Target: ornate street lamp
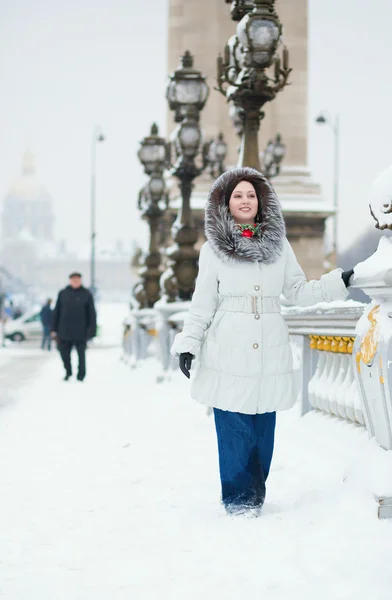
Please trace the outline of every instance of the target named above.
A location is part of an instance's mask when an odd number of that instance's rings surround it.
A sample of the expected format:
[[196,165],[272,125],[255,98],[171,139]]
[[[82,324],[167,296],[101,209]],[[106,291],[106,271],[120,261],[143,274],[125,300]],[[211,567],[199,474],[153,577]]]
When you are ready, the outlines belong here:
[[91,173],[90,196],[91,199],[90,204],[90,218],[91,238],[90,261],[90,289],[92,294],[96,295],[96,150],[97,144],[105,141],[105,137],[100,127],[96,126],[93,131],[91,142]]
[[333,133],[334,139],[333,173],[333,204],[335,212],[333,219],[333,249],[336,258],[338,250],[338,221],[339,199],[339,156],[340,136],[339,115],[336,114],[333,118],[327,111],[323,111],[316,119],[316,123],[322,125],[327,124],[331,129]]
[[161,256],[158,242],[160,221],[168,205],[168,195],[163,174],[169,158],[169,148],[164,138],[159,137],[158,126],[154,123],[151,128],[150,135],[142,140],[138,155],[146,174],[150,175],[149,182],[140,190],[138,201],[138,207],[142,214],[142,218],[148,222],[150,230],[149,252],[139,273],[142,279],[133,290],[141,308],[151,308],[160,297],[160,286],[159,281],[162,273],[161,264]]
[[223,133],[221,131],[216,138],[205,143],[203,150],[204,155],[208,164],[209,171],[212,178],[215,179],[221,175],[225,170],[224,162],[227,154],[227,144],[224,139]]
[[[193,293],[198,270],[198,251],[193,247],[198,238],[198,232],[193,223],[190,201],[193,185],[193,181],[208,166],[208,157],[202,151],[202,137],[199,122],[200,113],[206,102],[209,91],[205,78],[201,73],[193,68],[193,58],[188,50],[181,58],[181,65],[169,78],[167,89],[167,97],[170,109],[174,111],[175,119],[179,124],[172,137],[172,146],[175,157],[175,163],[171,173],[178,179],[181,193],[182,204],[172,228],[173,246],[166,251],[169,259],[169,267],[161,279],[168,301],[174,301],[178,298],[182,300],[190,300]],[[201,164],[196,164],[196,158],[202,153]]]
[[269,141],[265,150],[262,154],[262,162],[261,169],[264,175],[269,179],[270,179],[280,174],[280,165],[285,155],[286,148],[282,141],[281,135],[278,133],[275,138],[275,140],[271,140]]
[[206,82],[206,78],[198,71],[193,68],[193,57],[189,51],[186,51],[182,57],[180,66],[173,74],[169,76],[169,81],[167,86],[166,95],[170,109],[175,112],[175,122],[181,122],[183,118],[190,117],[198,121],[200,111],[203,109],[209,94],[209,88]]
[[[289,75],[291,71],[288,62],[288,50],[284,47],[282,61],[276,53],[281,40],[282,27],[274,8],[275,0],[253,0],[253,10],[249,11],[246,3],[241,7],[241,3],[237,3],[239,8],[246,8],[246,13],[237,26],[237,42],[231,38],[230,43],[226,46],[223,59],[220,55],[218,61],[218,88],[228,101],[233,103],[238,110],[238,114],[243,120],[243,131],[239,162],[239,166],[248,166],[261,170],[258,145],[258,133],[260,122],[264,115],[261,109],[265,103],[274,99],[277,93],[287,85]],[[274,65],[274,80],[268,76],[267,70]]]
[[139,159],[143,165],[146,174],[150,175],[154,172],[163,172],[167,165],[169,160],[169,147],[164,138],[159,137],[159,132],[157,124],[154,122],[151,128],[150,135],[145,137],[140,144],[141,144],[138,154]]

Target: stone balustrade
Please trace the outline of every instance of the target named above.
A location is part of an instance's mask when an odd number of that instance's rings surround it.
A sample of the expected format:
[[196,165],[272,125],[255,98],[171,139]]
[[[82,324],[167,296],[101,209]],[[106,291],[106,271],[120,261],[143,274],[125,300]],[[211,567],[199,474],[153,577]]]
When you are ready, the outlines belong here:
[[361,425],[365,425],[365,421],[359,392],[353,369],[351,358],[355,337],[327,336],[310,335],[309,349],[317,354],[317,364],[315,372],[308,384],[308,401],[312,408]]
[[294,366],[297,370],[299,393],[303,415],[312,409],[321,411],[360,425],[366,425],[359,390],[355,380],[352,362],[352,355],[355,336],[355,327],[364,310],[365,305],[351,301],[343,302],[327,303],[305,308],[282,306],[282,312],[287,324],[296,355],[300,357],[294,361]]
[[[157,337],[157,312],[153,309],[145,308],[147,309],[136,309],[131,311],[129,316],[124,323],[123,338],[122,343],[123,355],[122,357],[123,361],[129,364],[134,368],[142,360],[148,358],[151,342]],[[152,351],[153,355],[156,352]]]

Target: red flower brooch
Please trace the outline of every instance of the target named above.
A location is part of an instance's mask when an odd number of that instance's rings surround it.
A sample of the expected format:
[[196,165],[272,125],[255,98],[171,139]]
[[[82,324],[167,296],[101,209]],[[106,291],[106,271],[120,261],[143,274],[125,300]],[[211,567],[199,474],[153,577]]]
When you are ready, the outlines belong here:
[[242,237],[251,238],[254,236],[258,229],[259,225],[255,224],[254,225],[244,224],[238,224],[238,228],[240,229]]

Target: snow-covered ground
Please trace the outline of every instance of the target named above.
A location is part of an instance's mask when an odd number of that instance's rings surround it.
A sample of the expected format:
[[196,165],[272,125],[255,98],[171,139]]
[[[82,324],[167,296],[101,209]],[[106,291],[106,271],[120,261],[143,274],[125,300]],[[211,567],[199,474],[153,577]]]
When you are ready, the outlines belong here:
[[170,382],[156,384],[157,363],[151,359],[134,371],[119,361],[120,349],[97,347],[88,352],[88,377],[84,383],[61,381],[63,372],[56,352],[47,361],[39,375],[20,391],[18,402],[0,409],[0,597],[6,600],[262,600],[390,600],[392,593],[392,522],[377,520],[375,499],[365,485],[359,485],[358,468],[371,445],[365,432],[339,420],[313,413],[301,419],[297,409],[279,415],[276,447],[264,510],[261,518],[228,517],[219,504],[219,480],[214,425],[203,408],[189,399],[189,382],[178,372]]

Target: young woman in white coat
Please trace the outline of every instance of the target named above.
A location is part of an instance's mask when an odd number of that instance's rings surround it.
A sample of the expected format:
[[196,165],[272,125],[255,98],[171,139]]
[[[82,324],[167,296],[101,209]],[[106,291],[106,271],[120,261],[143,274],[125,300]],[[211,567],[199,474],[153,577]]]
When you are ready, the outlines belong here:
[[205,215],[206,242],[200,250],[199,272],[189,312],[181,333],[176,336],[171,353],[180,358],[180,368],[188,378],[195,357],[195,372],[192,377],[191,396],[201,403],[213,408],[217,435],[223,505],[229,513],[259,512],[265,497],[265,485],[273,454],[276,411],[291,409],[295,401],[292,379],[292,354],[287,327],[281,313],[281,293],[294,305],[307,306],[323,301],[343,300],[348,296],[347,287],[352,272],[336,269],[317,280],[307,282],[304,274],[285,235],[285,226],[279,202],[268,180],[255,169],[242,168],[228,171],[218,178],[211,189]]

